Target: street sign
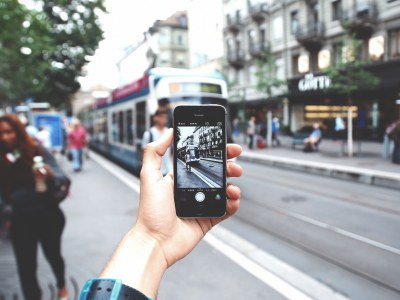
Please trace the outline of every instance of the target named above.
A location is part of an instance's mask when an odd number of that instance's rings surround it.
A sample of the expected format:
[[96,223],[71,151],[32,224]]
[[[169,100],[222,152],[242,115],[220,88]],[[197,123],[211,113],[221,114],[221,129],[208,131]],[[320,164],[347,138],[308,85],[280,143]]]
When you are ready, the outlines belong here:
[[34,123],[37,128],[45,127],[50,133],[51,143],[51,148],[60,149],[63,147],[64,141],[63,135],[62,118],[61,114],[55,113],[35,113],[34,116]]

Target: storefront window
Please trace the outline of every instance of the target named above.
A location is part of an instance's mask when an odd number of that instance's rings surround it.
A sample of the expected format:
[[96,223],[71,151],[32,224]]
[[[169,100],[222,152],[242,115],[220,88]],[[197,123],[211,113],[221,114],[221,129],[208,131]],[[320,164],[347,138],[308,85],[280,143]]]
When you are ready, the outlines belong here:
[[[303,108],[305,109],[304,118],[307,120],[314,120],[333,119],[338,115],[340,115],[345,118],[347,117],[348,106],[343,106],[313,105],[307,105]],[[356,118],[358,114],[358,110],[357,106],[352,106],[353,118]]]

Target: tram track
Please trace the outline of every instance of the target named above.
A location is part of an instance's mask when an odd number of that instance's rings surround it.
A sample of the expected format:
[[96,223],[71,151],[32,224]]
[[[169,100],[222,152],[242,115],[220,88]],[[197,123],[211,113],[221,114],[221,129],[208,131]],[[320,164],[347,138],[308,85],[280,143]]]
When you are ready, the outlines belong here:
[[363,207],[367,207],[375,210],[384,212],[400,216],[400,206],[393,208],[385,206],[381,202],[371,203],[366,202],[366,200],[358,200],[354,197],[344,196],[339,195],[337,190],[335,193],[329,192],[325,189],[323,189],[319,186],[305,185],[304,183],[293,180],[283,180],[279,177],[275,176],[270,176],[263,174],[246,171],[245,174],[246,177],[264,181],[288,188],[305,191],[311,193],[339,201],[343,202],[350,203]]
[[[323,232],[336,236],[333,240],[345,239],[345,242],[351,240],[353,244],[363,247],[367,247],[370,252],[385,252],[389,255],[395,258],[396,262],[400,265],[400,254],[391,252],[386,249],[376,247],[376,245],[366,243],[359,239],[355,239],[350,236],[344,236],[337,232],[332,230],[333,226],[326,226],[326,228],[317,227],[316,225],[306,221],[307,216],[303,219],[294,217],[291,211],[271,205],[265,204],[261,204],[251,199],[243,194],[243,202],[252,205],[254,209],[249,209],[249,205],[243,205],[235,218],[244,223],[258,229],[265,233],[275,237],[282,241],[330,263],[336,266],[346,270],[360,277],[392,291],[400,295],[400,284],[394,281],[390,282],[356,265],[356,262],[352,263],[351,259],[342,259],[324,247],[319,240],[313,243],[311,238],[299,238],[300,232],[289,231],[285,230],[281,227],[283,223],[274,223],[266,214],[270,213],[275,215],[275,219],[279,219],[287,224],[292,223],[298,224],[302,223],[304,224],[293,227],[297,229],[305,225],[308,227],[313,226]],[[260,217],[262,212],[267,213]],[[356,252],[359,248],[355,247],[354,249]],[[372,255],[371,260],[376,258]],[[347,255],[344,252],[340,254]]]

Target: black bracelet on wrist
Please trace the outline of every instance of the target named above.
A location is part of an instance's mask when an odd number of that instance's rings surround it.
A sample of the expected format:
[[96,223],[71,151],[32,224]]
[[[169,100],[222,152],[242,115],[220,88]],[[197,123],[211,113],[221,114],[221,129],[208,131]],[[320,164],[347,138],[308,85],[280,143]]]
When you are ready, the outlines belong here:
[[131,287],[124,285],[121,280],[115,279],[89,279],[85,284],[80,295],[79,300],[153,300],[147,297],[142,293]]

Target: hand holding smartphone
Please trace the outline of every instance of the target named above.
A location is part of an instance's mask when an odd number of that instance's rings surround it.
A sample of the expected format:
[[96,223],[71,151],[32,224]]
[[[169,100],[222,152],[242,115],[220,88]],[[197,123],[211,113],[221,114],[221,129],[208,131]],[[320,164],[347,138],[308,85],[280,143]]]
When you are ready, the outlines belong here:
[[221,217],[225,214],[227,197],[226,196],[226,111],[224,107],[219,105],[199,105],[193,106],[186,105],[182,106],[177,106],[174,111],[174,197],[177,216],[184,218],[197,218],[202,217],[206,218]]

